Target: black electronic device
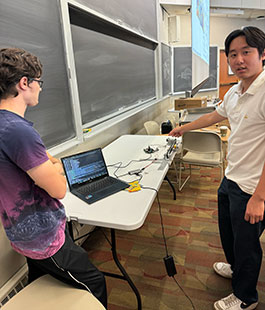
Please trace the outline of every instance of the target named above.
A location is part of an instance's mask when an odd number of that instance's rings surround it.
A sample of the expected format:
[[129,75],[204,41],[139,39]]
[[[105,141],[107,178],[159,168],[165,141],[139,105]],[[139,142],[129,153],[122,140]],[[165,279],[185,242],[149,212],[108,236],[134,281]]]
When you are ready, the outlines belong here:
[[150,154],[155,152],[159,150],[157,149],[155,149],[149,146],[143,150],[145,151],[143,152]]
[[89,204],[93,203],[97,201],[120,191],[130,186],[129,184],[116,178],[109,176],[109,175],[102,151],[99,147],[96,149],[84,152],[61,158],[61,159],[65,173],[69,187],[71,193],[78,197]]
[[173,257],[171,255],[167,255],[169,256],[164,257],[164,261],[168,276],[170,276],[170,277],[175,275],[176,274],[177,274]]
[[173,128],[173,126],[170,120],[166,120],[168,121],[162,123],[161,126],[161,132],[162,134],[166,134],[170,132]]

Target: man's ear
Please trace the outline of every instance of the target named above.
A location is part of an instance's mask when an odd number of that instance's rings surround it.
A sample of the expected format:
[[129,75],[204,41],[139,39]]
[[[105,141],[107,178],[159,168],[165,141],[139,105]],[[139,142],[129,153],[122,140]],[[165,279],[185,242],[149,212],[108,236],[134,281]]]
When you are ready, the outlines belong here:
[[22,88],[20,89],[25,90],[28,86],[28,78],[24,76],[23,76],[18,83],[19,88]]
[[265,60],[265,48],[261,56],[262,61],[263,60]]

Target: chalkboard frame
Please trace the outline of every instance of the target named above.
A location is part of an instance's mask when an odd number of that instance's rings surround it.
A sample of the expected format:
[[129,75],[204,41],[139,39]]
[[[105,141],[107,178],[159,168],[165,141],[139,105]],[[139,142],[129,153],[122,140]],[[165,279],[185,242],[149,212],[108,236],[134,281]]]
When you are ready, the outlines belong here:
[[170,95],[172,92],[172,47],[169,45],[162,42],[161,45],[161,63],[162,87],[162,96]]
[[[86,102],[81,103],[81,97],[84,98],[85,96],[80,94],[80,82],[82,78],[76,66],[76,58],[78,53],[74,49],[73,38],[71,34],[71,19],[69,11],[74,12],[74,24],[80,25],[76,14],[79,10],[96,16],[97,23],[101,24],[101,22],[111,25],[112,24],[116,30],[118,29],[127,34],[131,33],[133,40],[129,42],[129,40],[122,40],[125,42],[136,45],[151,52],[152,52],[152,75],[153,83],[152,85],[153,93],[147,98],[136,97],[134,103],[129,102],[129,106],[123,105],[115,111],[109,113],[107,120],[138,106],[154,100],[157,98],[156,79],[157,81],[156,70],[156,58],[158,42],[132,30],[127,27],[118,24],[117,22],[106,16],[94,11],[88,7],[84,6],[73,0],[61,0],[63,20],[65,40],[67,61],[71,78],[71,88],[72,96],[74,99],[75,105],[74,110],[76,110],[75,114],[77,119],[78,126],[77,130],[81,131],[88,126],[90,127],[95,126],[106,120],[106,114],[101,117],[96,117],[94,122],[88,118],[89,111],[86,108]],[[99,31],[97,32],[106,35],[103,30],[102,24]],[[116,39],[122,36],[118,33]],[[98,19],[102,20],[98,23]],[[133,92],[137,94],[137,90]],[[102,85],[99,85],[99,90]],[[145,74],[143,72],[140,76]],[[106,101],[108,104],[110,101]],[[100,102],[101,106],[102,102]]]

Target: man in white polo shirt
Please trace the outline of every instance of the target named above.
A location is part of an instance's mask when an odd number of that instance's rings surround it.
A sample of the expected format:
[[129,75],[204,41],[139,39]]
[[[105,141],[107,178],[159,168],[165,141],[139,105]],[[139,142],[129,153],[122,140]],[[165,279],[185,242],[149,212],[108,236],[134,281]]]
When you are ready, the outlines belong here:
[[263,68],[265,60],[265,35],[263,31],[255,27],[250,26],[230,32],[225,41],[225,50],[228,62],[233,72],[241,81],[227,92],[221,105],[213,112],[205,115],[191,123],[175,128],[169,134],[173,136],[180,136],[187,131],[209,126],[218,122],[228,119],[231,127],[231,132],[228,142],[228,152],[227,159],[228,165],[225,172],[225,176],[218,191],[218,211],[220,236],[227,263],[219,262],[214,264],[214,270],[220,275],[227,278],[232,278],[233,293],[214,303],[214,309],[223,310],[255,309],[258,303],[258,293],[256,288],[262,260],[262,251],[259,238],[265,227],[264,211],[265,191],[265,74]]

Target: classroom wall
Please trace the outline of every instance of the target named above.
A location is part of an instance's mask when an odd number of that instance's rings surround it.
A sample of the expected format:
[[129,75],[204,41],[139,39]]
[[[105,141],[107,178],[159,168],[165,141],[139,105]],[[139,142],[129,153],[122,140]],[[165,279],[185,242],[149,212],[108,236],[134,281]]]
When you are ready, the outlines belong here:
[[224,41],[227,35],[232,31],[240,28],[243,26],[255,26],[265,31],[265,24],[264,20],[247,19],[235,18],[212,17],[210,20],[210,44],[217,45],[221,48],[224,48]]
[[[220,48],[224,48],[224,41],[226,37],[230,32],[243,26],[247,26],[249,25],[258,27],[264,31],[265,31],[265,24],[264,20],[260,20],[239,18],[231,17],[232,18],[220,17],[215,17],[211,16],[210,19],[210,45],[216,45]],[[172,44],[174,46],[191,46],[191,20],[190,15],[180,15],[180,27],[181,31],[180,36],[180,41]]]
[[[58,154],[58,156],[64,156],[78,151],[82,151],[89,148],[99,147],[103,147],[114,140],[122,134],[134,134],[142,128],[145,121],[153,119],[159,121],[166,120],[168,115],[167,110],[173,107],[174,98],[180,97],[177,95],[158,102],[132,115],[128,116],[124,115],[115,123],[112,121],[104,123],[104,126],[94,135],[87,135],[84,143],[65,152]],[[211,17],[210,20],[210,45],[216,45],[220,48],[224,48],[224,39],[234,29],[249,25],[257,26],[265,31],[265,24],[263,20],[250,20],[239,18]],[[174,46],[191,46],[191,21],[189,15],[180,15],[180,24],[181,30],[179,42],[172,44]],[[158,35],[161,42],[168,43],[168,14],[159,8],[158,9],[159,31]],[[213,91],[211,92],[201,92],[196,96],[207,96],[211,98],[218,97],[218,91]]]

